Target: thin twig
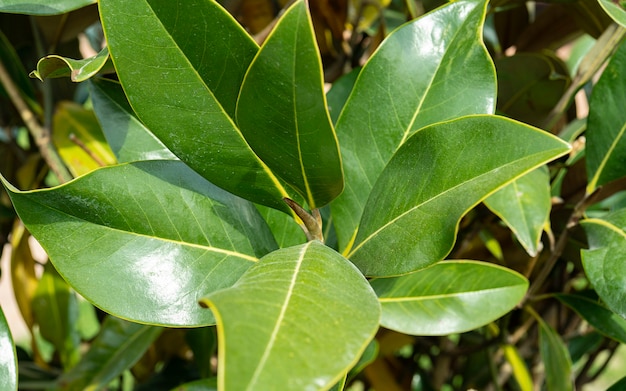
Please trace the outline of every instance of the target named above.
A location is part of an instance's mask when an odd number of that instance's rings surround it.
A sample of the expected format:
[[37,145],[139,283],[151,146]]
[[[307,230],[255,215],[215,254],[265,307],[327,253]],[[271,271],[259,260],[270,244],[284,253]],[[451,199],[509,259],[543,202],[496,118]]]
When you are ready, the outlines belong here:
[[73,178],[65,166],[51,142],[50,134],[49,130],[40,125],[31,109],[28,106],[20,94],[19,90],[6,69],[2,61],[0,61],[0,80],[25,125],[29,130],[42,156],[50,168],[55,174],[61,182],[67,182]]
[[103,167],[107,165],[99,158],[97,154],[93,151],[73,133],[72,133],[70,134],[69,135],[69,139],[80,148],[87,154],[101,167]]

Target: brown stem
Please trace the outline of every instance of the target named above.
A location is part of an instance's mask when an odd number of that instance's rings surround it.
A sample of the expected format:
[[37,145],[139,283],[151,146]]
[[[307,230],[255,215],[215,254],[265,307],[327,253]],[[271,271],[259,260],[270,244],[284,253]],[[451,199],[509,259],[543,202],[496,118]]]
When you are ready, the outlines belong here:
[[306,236],[308,241],[315,240],[320,240],[323,244],[324,240],[322,229],[322,219],[318,209],[314,209],[311,214],[308,212],[292,199],[285,197],[283,200],[303,222],[302,228]]
[[103,167],[107,165],[84,143],[73,133],[69,134],[69,139],[86,153],[101,167]]
[[50,168],[55,174],[61,182],[67,182],[73,178],[63,163],[55,148],[52,144],[49,130],[41,126],[32,112],[20,94],[19,90],[6,69],[2,61],[0,61],[0,82],[4,87],[17,110],[24,123],[29,130],[42,156]]

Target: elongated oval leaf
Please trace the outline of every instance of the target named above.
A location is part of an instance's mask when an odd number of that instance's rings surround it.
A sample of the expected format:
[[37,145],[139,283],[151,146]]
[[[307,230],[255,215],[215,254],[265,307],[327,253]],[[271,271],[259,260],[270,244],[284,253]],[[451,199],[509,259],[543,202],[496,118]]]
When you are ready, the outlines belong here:
[[555,297],[575,311],[592,326],[601,333],[623,344],[626,344],[626,320],[595,301],[583,296],[575,295],[557,294]]
[[237,106],[237,122],[244,136],[258,156],[278,175],[300,193],[312,209],[324,206],[337,196],[343,190],[343,177],[337,140],[326,107],[321,62],[309,13],[305,1],[299,0],[287,10],[261,48],[246,74],[241,90]]
[[213,324],[214,320],[210,311],[203,310],[197,304],[198,299],[215,290],[231,286],[256,259],[277,248],[268,228],[252,205],[215,187],[178,161],[146,161],[101,169],[60,187],[45,191],[20,192],[5,182],[15,208],[27,227],[47,251],[60,274],[80,293],[96,305],[115,315],[140,322],[154,324],[188,326]]
[[395,154],[376,183],[370,197],[367,202],[354,247],[349,257],[367,276],[388,276],[404,274],[430,265],[444,258],[452,248],[459,220],[473,206],[502,186],[542,164],[566,153],[570,149],[566,143],[547,133],[518,122],[501,117],[485,115],[463,117],[459,119],[430,126],[416,133]]
[[92,343],[89,350],[79,363],[69,371],[63,374],[59,380],[59,384],[63,390],[70,391],[96,390],[105,389],[109,382],[140,359],[147,349],[161,333],[162,329],[158,327],[141,325],[110,316],[105,319],[100,333]]
[[355,364],[378,328],[380,308],[373,290],[356,268],[336,252],[316,241],[311,241],[306,244],[276,251],[263,258],[245,273],[233,287],[211,294],[203,301],[215,311],[218,322],[219,349],[218,378],[219,389],[234,390],[260,390],[269,389],[292,390],[326,389],[339,380],[351,366]]
[[599,186],[626,175],[626,116],[626,110],[623,110],[623,103],[626,99],[626,80],[622,77],[626,69],[626,42],[623,42],[613,56],[593,90],[590,103],[589,115],[586,134],[586,161],[589,180],[587,187],[589,193]]
[[494,67],[483,44],[482,35],[486,2],[481,0],[463,0],[450,3],[402,27],[389,35],[361,71],[353,90],[340,116],[336,127],[344,163],[345,191],[333,204],[339,247],[343,251],[354,237],[370,191],[392,155],[411,134],[428,125],[467,114],[491,114],[495,111],[496,89],[496,77]]
[[540,318],[536,317],[539,324],[539,345],[541,357],[544,365],[547,391],[573,391],[572,364],[570,356],[564,343],[556,331]]
[[35,77],[42,81],[46,78],[51,78],[68,77],[74,82],[82,82],[94,76],[100,72],[113,72],[113,66],[110,60],[108,47],[104,47],[96,56],[85,59],[77,60],[56,55],[50,55],[43,58],[38,61],[36,70],[31,73],[31,77]]
[[32,0],[28,1],[20,0],[0,0],[0,12],[15,13],[35,15],[56,15],[66,13],[76,9],[84,7],[88,5],[96,3],[97,0]]
[[626,10],[624,5],[616,4],[619,2],[614,2],[610,0],[598,0],[598,2],[601,6],[612,19],[626,29]]
[[623,280],[626,275],[626,210],[620,210],[601,219],[587,219],[580,222],[587,235],[590,250],[582,250],[582,260],[586,275],[600,297],[610,309],[626,319],[626,285]]
[[543,229],[548,220],[551,208],[550,179],[547,167],[542,168],[532,171],[510,183],[485,199],[485,205],[503,220],[515,234],[517,238],[529,255],[535,256],[538,252]]
[[17,390],[17,384],[18,378],[16,352],[10,330],[1,307],[0,308],[0,389],[10,391]]
[[132,107],[142,121],[172,152],[193,169],[216,185],[244,198],[285,211],[289,210],[282,200],[288,194],[271,171],[253,152],[232,120],[238,90],[245,71],[259,48],[229,14],[214,1],[182,2],[143,0],[130,2],[123,0],[102,0],[99,5],[104,31],[118,76]]
[[495,320],[508,312],[517,305],[526,293],[528,282],[524,277],[513,271],[496,265],[472,261],[445,261],[423,270],[399,277],[374,279],[371,284],[379,298],[382,310],[381,326],[407,334],[418,335],[445,335],[473,330]]
[[173,160],[177,159],[139,120],[132,110],[119,83],[109,80],[92,80],[89,84],[94,110],[106,138],[113,152],[120,163],[144,160]]

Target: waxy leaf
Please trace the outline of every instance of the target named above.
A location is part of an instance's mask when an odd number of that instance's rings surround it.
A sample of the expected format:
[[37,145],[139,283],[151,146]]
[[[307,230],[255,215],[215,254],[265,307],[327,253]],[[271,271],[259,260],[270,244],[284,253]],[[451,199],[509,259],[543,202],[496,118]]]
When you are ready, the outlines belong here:
[[193,326],[214,324],[212,313],[197,306],[197,300],[213,291],[227,287],[234,283],[249,266],[277,247],[270,232],[252,204],[233,196],[214,186],[177,161],[145,161],[101,169],[54,189],[21,193],[6,182],[15,208],[29,230],[46,250],[60,274],[83,296],[99,307],[117,316],[149,324]]
[[626,28],[626,11],[625,7],[624,3],[620,1],[604,0],[598,0],[598,2],[601,6],[612,19],[620,25]]
[[539,344],[540,352],[544,367],[546,382],[546,389],[549,391],[573,391],[572,364],[570,356],[564,343],[557,332],[538,316],[537,321],[539,324]]
[[379,298],[382,310],[381,326],[407,334],[424,336],[429,335],[445,335],[473,330],[495,320],[508,312],[517,305],[526,293],[528,282],[524,277],[513,271],[496,265],[472,261],[444,261],[426,269],[399,277],[374,279],[371,284]]
[[403,274],[423,268],[443,259],[451,250],[460,218],[480,201],[507,183],[549,161],[566,153],[570,148],[565,142],[543,131],[503,117],[483,115],[465,117],[427,127],[416,133],[401,146],[378,179],[367,202],[354,246],[348,257],[368,276],[391,276]]
[[23,0],[0,0],[0,12],[15,13],[35,15],[56,15],[66,13],[76,9],[84,7],[88,5],[96,3],[97,0],[31,0],[27,1]]
[[120,163],[144,160],[176,160],[177,158],[139,121],[129,104],[119,83],[104,79],[96,79],[89,83],[94,110],[110,147]]
[[15,348],[9,327],[1,307],[0,308],[0,389],[8,391],[12,391],[17,390],[17,384],[18,378],[16,353]]
[[325,206],[343,190],[343,177],[337,140],[326,108],[321,61],[311,20],[306,3],[300,0],[288,9],[274,28],[250,66],[242,85],[237,106],[237,122],[244,136],[257,155],[279,176],[299,192],[311,209]]
[[586,275],[600,297],[610,309],[626,319],[626,284],[625,280],[626,272],[626,210],[622,209],[601,219],[596,218],[582,220],[581,224],[587,235],[590,250],[582,250],[582,260]]
[[599,332],[623,344],[626,344],[626,320],[595,301],[583,296],[576,295],[556,294],[556,298],[571,308],[577,313]]
[[551,208],[550,179],[547,167],[542,167],[519,178],[485,199],[485,205],[503,220],[512,231],[529,255],[535,256],[539,249],[541,236],[544,227],[548,220]]
[[218,320],[219,351],[218,380],[219,389],[232,390],[260,390],[269,389],[292,390],[327,389],[340,379],[357,361],[378,328],[380,306],[369,284],[352,264],[333,250],[316,241],[311,241],[306,244],[276,251],[266,256],[246,272],[238,282],[230,288],[210,294],[203,302],[212,308]]
[[249,200],[285,211],[289,211],[282,198],[289,195],[271,171],[252,151],[232,119],[239,87],[247,68],[258,48],[249,36],[226,11],[213,1],[186,1],[182,2],[143,0],[130,2],[123,0],[102,0],[99,5],[104,31],[118,76],[130,103],[139,118],[164,145],[189,166],[214,184]]
[[89,350],[79,363],[69,371],[63,374],[59,380],[59,385],[66,391],[100,390],[105,389],[109,382],[119,375],[142,357],[145,352],[161,333],[162,328],[132,323],[109,315],[103,323],[101,331],[91,345]]
[[105,47],[95,56],[85,59],[77,60],[56,55],[50,55],[43,58],[38,61],[36,70],[31,73],[30,77],[35,77],[42,81],[46,78],[53,78],[68,77],[74,82],[81,82],[87,80],[100,72],[112,72],[114,69],[109,57],[108,47]]
[[351,94],[336,124],[344,166],[345,190],[332,204],[340,250],[344,251],[353,239],[371,189],[394,152],[416,131],[430,124],[469,114],[491,114],[495,111],[496,89],[496,77],[494,67],[483,43],[482,34],[486,2],[481,0],[463,0],[450,3],[400,28],[388,36],[361,71]]
[[626,42],[623,42],[616,51],[594,88],[591,96],[586,135],[586,155],[587,173],[589,180],[586,192],[591,193],[594,189],[613,180],[618,179],[626,175],[626,126],[626,110],[623,109],[623,105],[626,100],[626,81],[623,75],[626,70]]

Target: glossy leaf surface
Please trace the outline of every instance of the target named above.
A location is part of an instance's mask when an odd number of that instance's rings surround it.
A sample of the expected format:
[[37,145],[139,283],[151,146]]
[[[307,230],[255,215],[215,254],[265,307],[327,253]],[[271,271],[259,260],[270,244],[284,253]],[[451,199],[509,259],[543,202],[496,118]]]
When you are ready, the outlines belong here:
[[257,155],[279,176],[298,191],[312,209],[325,206],[343,190],[343,177],[337,140],[326,108],[321,61],[316,43],[311,19],[305,1],[297,1],[285,12],[251,64],[243,82],[237,105],[237,122],[244,136]]
[[399,277],[374,279],[370,282],[381,302],[382,313],[381,326],[407,334],[424,336],[429,335],[445,335],[464,332],[480,327],[504,315],[517,305],[526,292],[529,283],[524,277],[513,271],[496,265],[472,261],[444,261],[426,269]]
[[[99,3],[102,23],[116,70],[129,102],[140,119],[162,143],[190,167],[216,185],[249,200],[285,211],[289,210],[282,200],[288,194],[271,171],[253,152],[232,120],[239,86],[248,66],[258,49],[254,42],[229,14],[213,1],[166,2],[153,0],[144,0],[129,2],[122,0],[104,0]],[[151,37],[147,41],[138,40],[137,37]],[[183,17],[186,23],[177,23]]]
[[623,278],[626,274],[626,210],[622,209],[602,219],[587,219],[580,222],[587,235],[589,246],[589,250],[582,250],[582,260],[586,275],[600,297],[610,309],[626,319],[626,286]]
[[27,227],[47,251],[59,272],[78,292],[96,305],[117,316],[151,324],[190,326],[212,324],[214,320],[210,311],[203,310],[197,304],[198,299],[215,290],[227,287],[234,283],[249,266],[276,247],[270,232],[252,205],[213,186],[178,161],[146,161],[100,169],[65,185],[49,190],[20,193],[5,182],[15,207]]
[[485,199],[485,205],[503,220],[512,231],[529,255],[535,256],[539,249],[541,235],[544,227],[549,218],[551,208],[550,179],[547,167],[542,167],[519,178]]
[[56,15],[64,13],[92,4],[96,3],[96,0],[31,0],[27,1],[21,0],[0,0],[0,12],[17,13],[35,15]]
[[464,0],[450,3],[391,33],[362,69],[336,125],[344,166],[345,190],[333,204],[339,247],[343,252],[353,238],[370,192],[378,177],[395,151],[413,133],[427,125],[469,114],[489,114],[495,111],[496,84],[494,67],[482,41],[482,29],[486,2],[477,0]]
[[549,391],[569,391],[573,390],[572,367],[572,362],[566,347],[559,334],[540,318],[537,320],[539,324],[539,349],[544,366],[546,382],[546,389]]
[[161,333],[162,329],[158,327],[141,325],[110,316],[105,319],[100,333],[92,343],[89,350],[78,364],[60,378],[59,383],[63,390],[70,391],[97,390],[105,389],[109,382],[135,363]]
[[12,391],[17,390],[17,384],[18,378],[16,353],[9,327],[1,307],[0,308],[0,389],[8,391]]
[[626,100],[626,81],[623,75],[626,68],[626,42],[623,42],[613,56],[594,88],[591,97],[586,135],[586,151],[587,173],[589,180],[587,187],[589,193],[597,187],[626,175],[626,116],[626,112],[623,108],[623,104]]
[[141,122],[136,116],[129,104],[119,83],[103,79],[97,79],[89,82],[94,111],[110,147],[120,163],[144,160],[173,160],[177,159]]
[[376,183],[367,202],[353,249],[348,257],[368,276],[390,276],[403,274],[423,268],[444,258],[452,248],[459,220],[470,208],[507,183],[568,151],[568,145],[559,139],[535,128],[501,117],[485,115],[463,117],[455,120],[430,126],[421,130],[408,139],[393,157]]
[[626,320],[595,301],[585,297],[574,295],[559,294],[555,297],[575,311],[592,326],[598,331],[607,336],[623,344],[626,344]]
[[298,245],[306,242],[307,240],[303,230],[296,222],[293,217],[274,209],[257,205],[257,208],[270,228],[279,247],[282,248]]
[[50,55],[43,58],[38,61],[36,70],[31,73],[31,77],[35,77],[42,81],[46,78],[51,78],[68,77],[74,82],[81,82],[87,80],[100,72],[113,72],[113,66],[110,61],[108,47],[104,47],[96,56],[85,59],[77,60],[56,55]]
[[341,378],[351,366],[355,364],[378,328],[380,308],[375,295],[368,283],[353,265],[333,250],[316,241],[311,241],[306,244],[276,251],[263,258],[245,273],[233,287],[211,294],[204,300],[216,313],[220,343],[218,373],[220,389],[245,390],[275,389],[277,384],[281,390],[327,389]]

